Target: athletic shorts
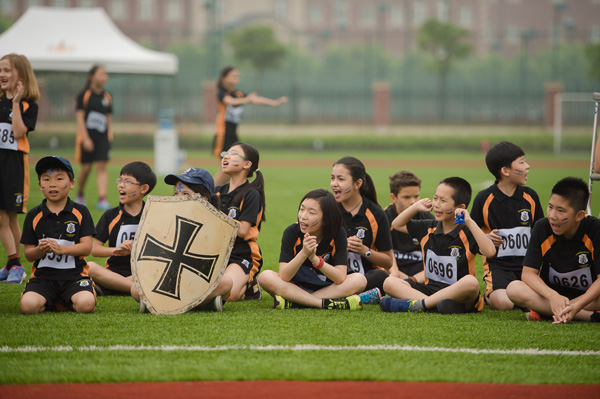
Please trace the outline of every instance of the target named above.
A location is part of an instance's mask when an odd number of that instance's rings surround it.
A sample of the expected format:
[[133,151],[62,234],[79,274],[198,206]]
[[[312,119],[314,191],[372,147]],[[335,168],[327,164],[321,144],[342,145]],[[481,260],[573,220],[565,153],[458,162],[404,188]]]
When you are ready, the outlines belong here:
[[[430,296],[443,289],[450,286],[446,284],[433,281],[431,281],[427,284],[417,282],[410,279],[406,279],[412,288],[428,296]],[[483,307],[483,299],[479,293],[477,298],[473,305],[472,312],[479,312]]]
[[214,136],[213,141],[213,148],[212,153],[218,157],[220,157],[223,151],[227,151],[234,143],[238,142],[237,129],[238,125],[226,122],[225,127],[225,136],[222,145],[219,146],[219,141],[216,135]]
[[110,144],[107,133],[100,133],[93,131],[87,131],[94,145],[94,150],[90,152],[85,151],[82,143],[81,145],[81,164],[96,162],[94,161],[108,161],[110,157]]
[[484,275],[485,289],[484,294],[486,301],[490,294],[495,290],[502,289],[506,289],[509,283],[516,280],[521,280],[521,274],[522,270],[509,270],[501,268],[496,266],[490,265],[489,270]]
[[379,288],[382,296],[386,294],[383,289],[383,282],[390,276],[385,270],[379,269],[373,269],[365,273],[365,277],[367,281],[367,286],[366,284],[365,291],[370,290],[374,288]]
[[[238,264],[247,275],[250,275],[251,270],[252,272],[253,261],[251,256],[245,256],[235,255],[231,254],[228,264],[232,264],[233,263]],[[259,266],[256,275],[260,272],[263,262],[262,257],[259,261]]]
[[4,210],[9,212],[24,213],[27,211],[26,207],[29,194],[29,175],[27,154],[20,151],[16,151],[0,149],[0,210]]
[[319,285],[313,284],[306,282],[298,282],[292,281],[292,283],[307,292],[312,294],[316,291],[320,290],[329,286],[330,285]]
[[46,299],[46,308],[49,310],[62,310],[57,304],[61,304],[69,308],[73,307],[71,299],[74,294],[84,291],[90,292],[95,295],[92,281],[89,277],[85,277],[75,280],[50,280],[33,277],[27,283],[23,293],[31,292],[35,292],[42,296]]
[[398,259],[397,261],[397,265],[399,270],[409,276],[413,276],[423,271],[424,270],[424,266],[422,261],[418,262],[412,262],[404,264],[398,262]]

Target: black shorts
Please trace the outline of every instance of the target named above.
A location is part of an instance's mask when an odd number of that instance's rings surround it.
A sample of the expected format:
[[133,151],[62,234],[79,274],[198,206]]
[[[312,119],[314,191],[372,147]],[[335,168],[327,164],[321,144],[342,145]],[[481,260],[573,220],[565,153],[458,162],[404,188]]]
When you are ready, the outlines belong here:
[[[228,264],[234,263],[239,265],[248,276],[252,270],[253,262],[252,258],[249,253],[248,256],[236,255],[232,254],[229,259]],[[258,270],[256,273],[257,276],[262,267],[263,262],[262,257],[258,261]],[[256,262],[257,260],[253,260]]]
[[521,275],[522,269],[518,270],[510,270],[502,268],[492,265],[490,265],[488,270],[484,274],[483,278],[485,283],[485,289],[484,294],[486,301],[490,294],[495,290],[502,289],[506,289],[509,283],[516,280],[521,280]]
[[29,175],[27,154],[20,151],[16,151],[0,149],[0,210],[4,210],[9,212],[26,213],[26,205],[29,194]]
[[33,277],[27,283],[23,292],[23,293],[34,292],[42,296],[46,299],[46,308],[49,310],[57,310],[57,302],[63,304],[69,308],[73,305],[71,299],[74,294],[84,291],[90,292],[95,295],[92,280],[88,277],[82,277],[76,280],[50,280]]
[[410,262],[404,263],[396,259],[397,265],[399,270],[409,276],[413,276],[423,271],[424,270],[424,266],[422,261],[416,262]]
[[380,269],[373,269],[365,272],[365,277],[367,281],[367,284],[364,291],[368,291],[374,288],[379,288],[381,295],[385,295],[383,288],[383,284],[385,280],[389,277],[389,273],[384,270]]
[[443,289],[449,286],[448,284],[440,283],[435,281],[431,281],[427,284],[417,282],[409,279],[404,280],[409,283],[412,288],[428,296],[430,296]]
[[86,151],[81,143],[81,164],[96,162],[94,161],[108,161],[110,157],[110,144],[107,133],[99,133],[92,130],[87,132],[88,133],[94,145],[94,149],[91,153]]
[[226,151],[235,143],[239,141],[237,134],[237,124],[229,123],[231,122],[226,122],[225,127],[225,135],[224,140],[222,145],[217,148],[217,144],[218,142],[216,134],[213,139],[213,149],[212,153],[218,156],[224,151]]

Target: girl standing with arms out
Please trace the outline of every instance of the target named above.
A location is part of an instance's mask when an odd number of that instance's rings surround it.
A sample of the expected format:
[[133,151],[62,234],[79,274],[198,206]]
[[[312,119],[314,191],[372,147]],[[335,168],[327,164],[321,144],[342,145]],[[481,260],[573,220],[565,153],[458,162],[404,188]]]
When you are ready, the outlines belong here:
[[383,293],[383,282],[389,275],[387,271],[393,266],[393,252],[390,231],[390,225],[384,212],[378,204],[375,187],[362,162],[354,157],[344,157],[334,163],[331,175],[330,185],[346,225],[348,241],[348,273],[361,273],[367,278],[366,292],[361,295],[361,302],[366,303],[377,303]]
[[[259,169],[259,152],[253,147],[244,143],[234,143],[224,155],[222,162],[222,172],[229,177],[230,183],[217,187],[217,194],[220,198],[220,210],[231,218],[239,222],[240,226],[237,235],[224,276],[232,278],[233,284],[228,301],[239,301],[243,295],[247,299],[261,299],[261,292],[257,277],[263,263],[261,251],[256,241],[261,227],[261,222],[265,220],[265,205],[264,178]],[[257,174],[252,183],[247,180]]]
[[78,177],[79,185],[77,197],[77,202],[85,204],[84,189],[92,167],[92,163],[96,162],[96,173],[98,196],[97,208],[101,210],[109,210],[111,206],[106,199],[108,178],[107,165],[110,154],[110,144],[113,140],[112,119],[112,98],[110,93],[103,89],[108,80],[108,75],[104,67],[97,65],[90,69],[84,88],[76,97],[76,113],[77,131],[75,157],[77,162],[81,163],[81,169]]
[[[234,143],[238,142],[237,127],[241,120],[244,109],[243,105],[248,104],[265,105],[276,107],[288,101],[287,97],[281,97],[275,100],[270,99],[260,96],[255,93],[246,94],[236,88],[240,81],[239,71],[230,65],[221,69],[219,80],[217,84],[217,105],[218,111],[215,128],[215,135],[213,143],[213,155],[220,158],[222,152],[231,147]],[[227,175],[221,171],[215,177],[215,185],[221,185],[227,182]]]
[[279,273],[269,270],[263,271],[258,279],[263,288],[275,298],[275,309],[281,309],[296,307],[312,307],[316,308],[360,310],[362,305],[357,293],[362,292],[366,285],[366,278],[358,272],[347,276],[347,240],[342,218],[333,195],[322,188],[308,193],[301,200],[298,212],[298,222],[289,226],[283,233],[280,257]]
[[20,245],[21,233],[17,213],[26,213],[30,182],[29,175],[28,153],[30,149],[27,137],[29,132],[35,129],[38,111],[37,102],[40,96],[36,78],[29,62],[25,56],[12,53],[1,57],[0,62],[0,240],[8,257],[8,262],[0,271],[0,281],[21,284],[26,275],[24,269],[20,262]]

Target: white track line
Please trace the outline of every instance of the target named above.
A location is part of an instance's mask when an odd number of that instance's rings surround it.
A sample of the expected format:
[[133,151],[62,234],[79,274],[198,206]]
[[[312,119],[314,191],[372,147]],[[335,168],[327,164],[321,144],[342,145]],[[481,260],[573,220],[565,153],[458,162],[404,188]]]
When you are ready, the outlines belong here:
[[291,346],[281,345],[270,345],[266,346],[244,345],[204,346],[143,346],[113,345],[115,346],[56,346],[52,347],[42,346],[30,346],[14,347],[4,346],[0,347],[0,353],[18,353],[41,352],[47,351],[56,352],[93,351],[153,351],[162,352],[177,351],[200,352],[225,351],[239,351],[244,350],[259,351],[378,351],[439,352],[477,354],[516,355],[530,355],[534,356],[547,355],[574,356],[600,356],[600,351],[578,351],[534,349],[514,349],[510,350],[494,349],[454,348],[432,347],[385,345],[334,346],[316,345],[295,345]]

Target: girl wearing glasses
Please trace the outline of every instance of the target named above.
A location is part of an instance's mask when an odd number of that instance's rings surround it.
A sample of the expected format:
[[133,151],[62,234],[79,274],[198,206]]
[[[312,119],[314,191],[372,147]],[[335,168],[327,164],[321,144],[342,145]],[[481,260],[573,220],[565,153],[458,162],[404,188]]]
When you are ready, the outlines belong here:
[[[259,153],[253,146],[243,143],[234,143],[224,155],[222,161],[222,172],[229,177],[230,183],[217,187],[217,193],[220,197],[220,210],[240,224],[236,240],[230,256],[229,263],[224,276],[232,278],[233,286],[228,301],[239,301],[243,296],[247,299],[261,299],[261,291],[256,278],[262,266],[263,261],[260,249],[256,241],[261,227],[261,222],[265,220],[265,199],[263,174],[259,169]],[[251,183],[247,180],[255,175],[255,179]]]

